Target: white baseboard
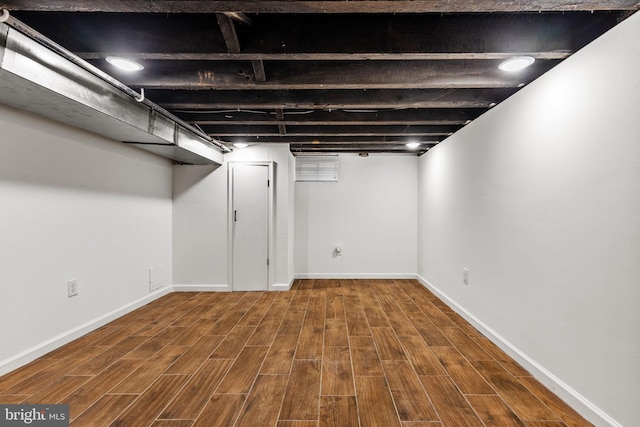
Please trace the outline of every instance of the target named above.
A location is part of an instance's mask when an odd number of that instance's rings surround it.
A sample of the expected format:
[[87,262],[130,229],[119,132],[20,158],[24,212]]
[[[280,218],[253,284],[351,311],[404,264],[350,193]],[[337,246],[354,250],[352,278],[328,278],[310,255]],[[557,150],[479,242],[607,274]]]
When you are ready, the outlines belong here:
[[173,284],[173,291],[178,292],[231,292],[231,287],[227,284]]
[[299,273],[295,275],[295,279],[416,279],[417,277],[415,273],[349,273],[334,273],[330,274],[324,273]]
[[172,287],[165,287],[154,291],[147,295],[126,305],[60,334],[39,344],[5,360],[0,361],[0,376],[19,368],[44,355],[118,318],[159,298],[172,292]]
[[599,427],[623,427],[623,426],[567,384],[562,381],[541,365],[461,306],[420,275],[415,276],[421,284],[431,291],[483,334],[528,371],[539,381],[589,421]]
[[271,291],[286,291],[290,290],[295,280],[295,276],[293,276],[289,279],[289,283],[280,283],[272,284],[270,288]]

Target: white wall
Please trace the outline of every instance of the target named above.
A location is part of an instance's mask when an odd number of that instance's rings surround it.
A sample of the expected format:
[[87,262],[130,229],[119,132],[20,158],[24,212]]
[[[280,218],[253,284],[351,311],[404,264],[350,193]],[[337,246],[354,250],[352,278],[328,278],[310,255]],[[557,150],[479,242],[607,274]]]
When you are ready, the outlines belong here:
[[[637,425],[640,418],[640,185],[640,48],[640,14],[636,14],[566,61],[423,156],[420,161],[419,194],[419,275],[478,324],[510,344],[529,368],[600,425]],[[470,269],[470,286],[462,285],[462,267]]]
[[[340,155],[339,160],[339,182],[296,182],[295,219],[295,261],[296,275],[300,277],[415,277],[417,242],[417,169],[418,161],[416,156],[381,155],[362,157],[355,155]],[[339,244],[342,248],[342,256],[336,256],[333,249]]]
[[[149,294],[149,267],[161,265],[160,276],[165,286],[171,284],[171,168],[168,161],[132,147],[0,105],[0,326],[0,375],[102,323],[154,297],[159,293]],[[79,296],[67,298],[68,279],[79,279]]]
[[293,178],[290,168],[292,156],[287,145],[266,144],[237,150],[224,156],[224,165],[218,168],[211,166],[174,166],[173,216],[174,284],[181,289],[229,289],[228,278],[227,234],[227,177],[228,161],[272,161],[276,163],[275,172],[276,187],[274,204],[275,218],[275,256],[272,260],[273,272],[273,284],[278,288],[288,289],[293,279],[291,260],[293,250],[292,245],[291,226],[293,222],[291,206]]
[[287,271],[288,283],[292,284],[293,279],[295,276],[295,204],[296,197],[295,186],[295,158],[290,154],[288,164],[288,177],[287,175],[289,193],[288,198],[288,239],[287,243],[288,247],[287,266]]
[[186,166],[174,166],[173,195],[173,283],[183,285],[213,285],[228,290],[227,263],[227,166]]

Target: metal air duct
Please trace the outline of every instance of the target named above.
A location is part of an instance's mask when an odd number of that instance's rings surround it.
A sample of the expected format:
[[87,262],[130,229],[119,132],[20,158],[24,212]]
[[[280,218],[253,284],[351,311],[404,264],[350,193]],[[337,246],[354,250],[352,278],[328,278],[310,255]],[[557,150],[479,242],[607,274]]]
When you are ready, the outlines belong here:
[[54,43],[19,21],[3,13],[2,17],[7,22],[0,22],[0,102],[25,110],[135,146],[184,164],[221,164],[224,147],[196,128],[182,121],[157,105],[145,99],[131,89]]

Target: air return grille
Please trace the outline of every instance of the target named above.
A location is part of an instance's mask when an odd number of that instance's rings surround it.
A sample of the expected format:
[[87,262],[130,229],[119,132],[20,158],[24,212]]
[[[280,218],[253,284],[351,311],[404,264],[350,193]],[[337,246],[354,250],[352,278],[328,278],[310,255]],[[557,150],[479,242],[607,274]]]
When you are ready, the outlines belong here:
[[338,181],[338,155],[332,156],[296,156],[295,180],[303,182],[306,181],[334,182]]

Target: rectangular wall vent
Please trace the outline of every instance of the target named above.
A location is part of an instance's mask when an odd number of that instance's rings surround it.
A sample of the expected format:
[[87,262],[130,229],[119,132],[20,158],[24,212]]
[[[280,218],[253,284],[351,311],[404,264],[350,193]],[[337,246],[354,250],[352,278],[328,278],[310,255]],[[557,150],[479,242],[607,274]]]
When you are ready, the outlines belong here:
[[162,279],[162,271],[161,266],[157,265],[159,266],[154,266],[149,268],[149,292],[159,289],[163,286]]
[[338,182],[338,155],[332,156],[296,156],[295,179],[297,181],[303,181]]

